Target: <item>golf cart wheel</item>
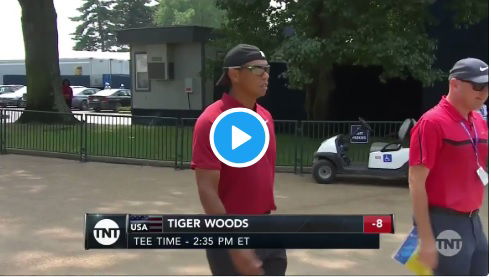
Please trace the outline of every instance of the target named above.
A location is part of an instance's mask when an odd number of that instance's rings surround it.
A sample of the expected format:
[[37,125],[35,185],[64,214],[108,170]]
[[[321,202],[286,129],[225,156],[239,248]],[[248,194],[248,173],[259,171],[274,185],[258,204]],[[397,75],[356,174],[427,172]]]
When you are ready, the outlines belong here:
[[96,112],[100,112],[101,110],[101,108],[97,107],[98,108],[94,108],[95,113]]
[[313,168],[313,176],[317,183],[326,184],[333,182],[336,176],[336,168],[331,161],[325,160],[319,160],[314,163]]

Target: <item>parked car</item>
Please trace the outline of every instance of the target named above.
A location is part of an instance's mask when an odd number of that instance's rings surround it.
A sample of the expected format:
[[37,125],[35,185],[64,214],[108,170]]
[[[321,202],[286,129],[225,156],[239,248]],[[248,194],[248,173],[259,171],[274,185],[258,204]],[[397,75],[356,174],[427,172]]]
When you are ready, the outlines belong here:
[[13,92],[6,93],[0,94],[0,105],[1,107],[12,106],[21,107],[22,105],[22,99],[23,95],[27,92],[27,87],[24,86],[20,88]]
[[0,85],[0,94],[16,92],[15,91],[23,87],[23,85]]
[[128,89],[104,89],[89,97],[89,107],[97,112],[103,110],[112,110],[116,111],[120,108],[126,106],[131,106],[131,91]]
[[89,96],[93,95],[99,91],[101,90],[96,88],[91,88],[76,86],[71,86],[73,91],[72,106],[72,108],[77,108],[81,110],[87,110],[89,109],[88,98]]
[[[72,108],[77,108],[81,110],[87,110],[89,109],[88,102],[88,96],[92,95],[97,92],[101,90],[100,89],[94,88],[89,88],[82,86],[71,86],[73,93],[72,104]],[[20,107],[26,107],[27,99],[27,90],[23,95],[20,101],[19,106]]]
[[20,101],[19,106],[20,107],[25,108],[27,105],[27,90],[23,95]]

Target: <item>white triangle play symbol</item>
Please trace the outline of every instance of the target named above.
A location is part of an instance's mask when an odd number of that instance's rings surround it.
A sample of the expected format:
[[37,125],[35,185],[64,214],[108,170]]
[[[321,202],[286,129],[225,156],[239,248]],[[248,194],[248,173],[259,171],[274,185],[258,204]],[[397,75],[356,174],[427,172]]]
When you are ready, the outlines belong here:
[[232,150],[236,150],[235,149],[251,139],[251,135],[250,137],[249,135],[238,128],[236,126],[232,125]]

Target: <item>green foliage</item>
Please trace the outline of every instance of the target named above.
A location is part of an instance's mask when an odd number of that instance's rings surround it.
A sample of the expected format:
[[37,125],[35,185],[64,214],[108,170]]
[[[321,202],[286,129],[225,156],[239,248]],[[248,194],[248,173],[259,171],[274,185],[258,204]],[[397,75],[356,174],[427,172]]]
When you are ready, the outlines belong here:
[[149,27],[154,26],[152,20],[154,12],[154,8],[148,5],[151,4],[151,0],[116,0],[114,8],[112,12],[114,15],[116,25],[118,29],[138,28]]
[[456,28],[466,28],[470,26],[478,23],[484,19],[489,16],[489,1],[485,0],[473,0],[471,1],[450,1],[447,3],[449,11],[454,14],[453,18]]
[[270,21],[274,19],[273,13],[277,10],[269,5],[269,1],[257,0],[216,0],[216,7],[226,12],[226,17],[220,29],[216,30],[216,39],[212,41],[210,45],[214,48],[220,51],[216,59],[206,59],[206,77],[209,78],[221,74],[223,59],[227,50],[240,43],[244,43],[253,44],[259,47],[265,54],[268,59],[272,59],[275,50],[279,45],[281,37],[281,32],[278,28],[278,25]]
[[276,24],[274,14],[276,8],[270,6],[269,1],[257,0],[217,0],[217,5],[219,8],[225,10],[227,14],[227,18],[220,32],[220,37],[225,38],[217,42],[228,49],[239,43],[248,43],[256,45],[264,51],[266,55],[271,54],[280,42],[280,33],[279,24]]
[[77,26],[74,38],[77,42],[73,50],[79,50],[94,51],[98,50],[107,51],[111,51],[116,44],[115,25],[111,12],[115,2],[114,0],[84,0],[83,5],[77,9],[82,15],[70,19],[74,21],[81,21],[81,24]]
[[191,25],[211,27],[216,28],[220,27],[225,17],[225,13],[216,7],[215,0],[160,0],[154,17],[155,24],[159,26],[182,25]]
[[[434,54],[438,42],[430,38],[427,32],[428,24],[436,24],[429,11],[434,0],[407,1],[403,0],[370,0],[364,1],[318,0],[303,1],[279,0],[270,6],[268,1],[254,0],[243,1],[237,0],[218,0],[218,6],[226,11],[229,16],[223,31],[230,46],[239,42],[248,42],[274,51],[274,57],[287,62],[289,66],[288,72],[290,83],[299,88],[312,83],[320,67],[331,68],[333,64],[346,65],[379,65],[383,67],[382,80],[395,77],[404,78],[411,76],[428,86],[442,77],[442,71],[432,66],[435,60]],[[471,0],[465,1],[453,0],[447,2],[449,8],[455,12],[454,21],[457,26],[467,26],[478,23],[487,16],[489,2],[482,0]],[[281,32],[289,27],[295,31],[288,36],[282,36]]]
[[127,48],[117,43],[116,34],[117,30],[152,26],[152,21],[153,9],[147,5],[152,1],[148,0],[84,0],[83,5],[77,9],[81,15],[71,18],[73,21],[82,22],[77,27],[74,33],[74,38],[77,42],[74,48],[76,50],[97,51],[95,50],[110,51],[118,51],[127,50]]
[[404,78],[411,76],[419,80],[425,85],[430,85],[443,75],[440,70],[432,68],[435,57],[436,41],[430,38],[426,31],[426,24],[431,18],[428,12],[428,3],[423,1],[379,0],[351,2],[343,1],[327,1],[318,0],[299,3],[291,2],[287,4],[286,16],[292,19],[292,23],[295,28],[295,35],[285,39],[278,49],[289,65],[289,75],[291,83],[298,88],[306,83],[310,83],[313,77],[311,72],[300,69],[307,68],[313,68],[315,72],[320,66],[330,68],[333,64],[366,66],[371,65],[378,65],[383,67],[384,71],[380,76],[382,80],[395,77]]

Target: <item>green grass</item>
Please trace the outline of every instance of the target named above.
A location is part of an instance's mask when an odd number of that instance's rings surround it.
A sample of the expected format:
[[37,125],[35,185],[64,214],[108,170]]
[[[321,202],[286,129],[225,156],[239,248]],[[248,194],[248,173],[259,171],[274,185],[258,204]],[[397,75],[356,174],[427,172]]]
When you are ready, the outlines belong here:
[[24,124],[16,123],[14,124],[6,124],[2,127],[2,131],[5,138],[5,144],[6,148],[29,150],[35,150],[53,152],[76,154],[80,153],[82,139],[81,138],[81,125],[54,125]]
[[[169,161],[180,160],[187,162],[191,161],[192,136],[193,126],[178,128],[174,125],[168,126],[126,125],[121,126],[96,124],[55,125],[27,124],[15,123],[2,126],[6,138],[5,142],[6,148],[77,154],[85,150],[88,156],[104,156]],[[326,137],[319,138],[301,137],[279,132],[276,136],[277,150],[277,165],[284,166],[294,166],[295,160],[302,161],[303,166],[311,166],[314,153]],[[354,162],[364,162],[368,160],[369,144],[350,144],[349,156]]]
[[176,126],[154,126],[132,125],[126,126],[94,125],[96,124],[87,126],[87,155],[119,157],[169,161],[175,160],[176,156]]
[[175,160],[176,154],[176,126],[151,126],[133,125],[123,126],[88,124],[84,127],[82,124],[70,125],[52,125],[30,124],[21,124],[15,123],[4,126],[6,133],[6,148],[43,151],[74,154],[80,154],[85,148],[87,155],[133,158],[143,159],[171,161]]

